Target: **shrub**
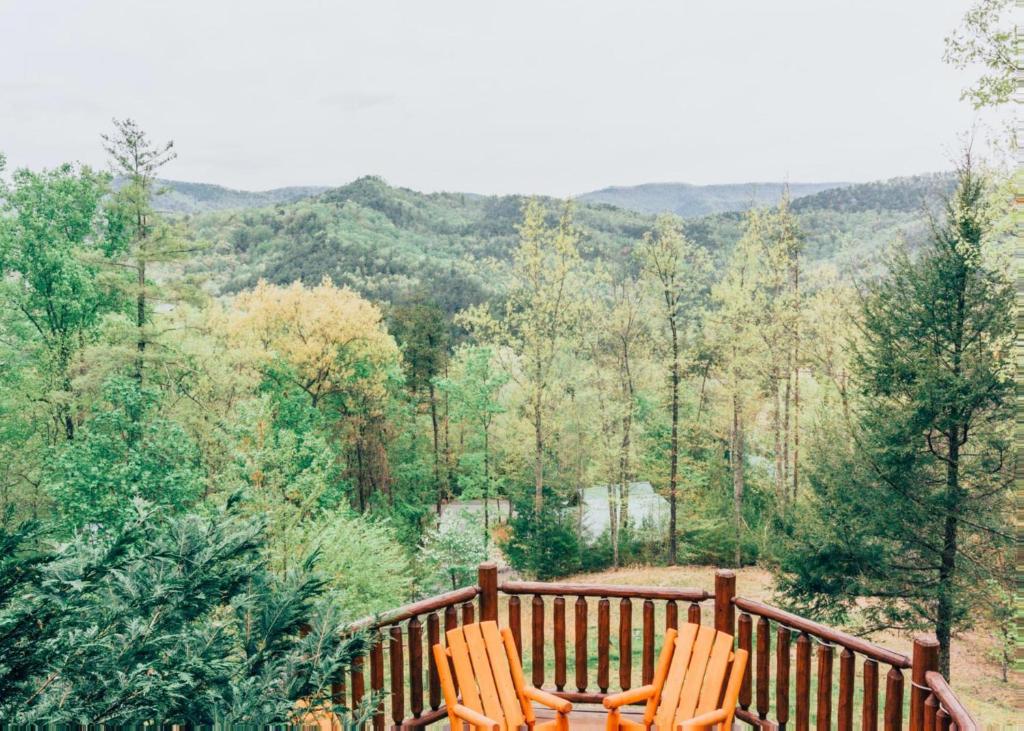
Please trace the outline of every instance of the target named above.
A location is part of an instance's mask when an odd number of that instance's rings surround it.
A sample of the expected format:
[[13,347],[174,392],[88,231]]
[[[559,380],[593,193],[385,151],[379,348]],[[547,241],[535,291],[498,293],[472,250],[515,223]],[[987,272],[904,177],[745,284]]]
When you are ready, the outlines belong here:
[[514,515],[510,523],[510,534],[502,546],[511,566],[517,570],[541,580],[553,579],[573,573],[580,569],[580,540],[568,508],[554,496],[547,495],[540,513],[536,511],[531,497],[517,502]]

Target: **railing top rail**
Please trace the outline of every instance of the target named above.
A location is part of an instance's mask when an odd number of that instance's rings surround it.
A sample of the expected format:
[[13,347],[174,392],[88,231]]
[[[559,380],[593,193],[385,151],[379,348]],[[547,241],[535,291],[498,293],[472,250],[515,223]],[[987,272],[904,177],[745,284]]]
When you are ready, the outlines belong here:
[[695,588],[677,588],[652,586],[583,584],[554,583],[522,581],[507,581],[499,585],[499,590],[507,594],[530,594],[564,596],[589,596],[593,597],[654,599],[699,602],[709,599],[713,596],[704,590]]
[[976,731],[978,727],[977,723],[953,692],[945,678],[939,672],[929,671],[925,675],[926,683],[941,705],[949,715],[959,731]]
[[405,605],[378,615],[366,617],[351,624],[348,628],[353,631],[377,628],[395,624],[414,617],[471,600],[479,594],[479,586],[467,586]]
[[737,596],[734,600],[734,605],[743,611],[773,620],[786,626],[815,636],[864,655],[872,659],[902,669],[911,668],[910,658],[905,655],[885,648],[855,636],[757,601]]

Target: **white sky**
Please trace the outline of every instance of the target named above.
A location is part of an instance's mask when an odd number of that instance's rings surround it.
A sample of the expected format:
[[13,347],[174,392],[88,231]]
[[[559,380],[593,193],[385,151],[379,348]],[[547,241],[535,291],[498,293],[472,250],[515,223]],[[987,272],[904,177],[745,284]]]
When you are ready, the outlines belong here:
[[51,166],[66,160],[103,164],[99,133],[109,130],[111,116],[135,118],[156,140],[174,139],[180,158],[164,169],[165,177],[256,189],[303,184],[337,185],[368,173],[414,189],[572,194],[601,187],[667,180],[706,183],[788,179],[792,181],[867,180],[948,168],[962,134],[975,119],[958,92],[970,79],[942,63],[943,40],[969,6],[967,0],[578,0],[438,0],[314,2],[310,0],[80,0],[0,0],[0,147],[12,166]]

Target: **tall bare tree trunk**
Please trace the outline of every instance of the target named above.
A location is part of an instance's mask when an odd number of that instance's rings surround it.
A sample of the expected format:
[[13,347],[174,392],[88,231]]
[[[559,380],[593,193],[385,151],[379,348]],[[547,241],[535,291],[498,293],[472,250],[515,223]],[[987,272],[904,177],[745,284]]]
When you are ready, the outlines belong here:
[[432,381],[428,381],[428,390],[429,404],[432,427],[432,435],[434,478],[436,498],[436,512],[440,516],[444,495],[444,491],[442,486],[440,469],[439,418],[437,406],[436,393],[435,387]]
[[671,421],[669,489],[670,503],[669,530],[669,564],[674,566],[677,562],[677,510],[678,488],[678,437],[680,369],[679,358],[679,348],[677,324],[674,313],[670,312],[669,319],[672,347],[671,386]]
[[733,394],[733,413],[731,435],[731,447],[730,451],[733,488],[733,503],[735,538],[734,564],[739,567],[741,562],[742,504],[745,486],[744,479],[744,430],[739,395]]
[[780,507],[785,508],[787,486],[784,480],[782,436],[780,388],[779,383],[780,378],[778,368],[773,368],[772,381],[773,411],[772,409],[775,465],[775,491]]

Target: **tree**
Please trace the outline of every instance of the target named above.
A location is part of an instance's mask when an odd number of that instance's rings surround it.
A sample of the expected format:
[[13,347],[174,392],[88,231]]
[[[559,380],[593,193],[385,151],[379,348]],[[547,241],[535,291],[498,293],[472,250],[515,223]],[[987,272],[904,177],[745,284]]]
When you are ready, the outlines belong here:
[[969,99],[976,109],[1001,106],[1011,100],[1015,87],[1015,75],[1018,71],[1018,53],[1016,47],[1016,32],[1011,19],[1004,19],[1004,13],[1014,5],[1010,0],[977,0],[963,18],[962,27],[952,32],[945,40],[944,61],[960,69],[982,64],[987,70],[972,86],[962,90],[961,99]]
[[[15,172],[10,186],[0,182],[0,273],[0,291],[5,307],[30,324],[23,347],[30,352],[37,351],[42,391],[34,397],[48,405],[55,425],[66,440],[74,439],[76,426],[71,367],[76,355],[96,337],[103,316],[119,307],[110,279],[102,275],[101,263],[108,261],[117,240],[116,227],[102,201],[108,190],[108,178],[85,167],[64,166],[37,173],[22,169]],[[23,331],[18,323],[10,322],[10,331]]]
[[985,179],[975,170],[968,154],[958,172],[958,188],[946,207],[944,220],[934,225],[927,247],[913,259],[905,249],[893,256],[887,277],[868,286],[862,303],[861,342],[852,363],[859,394],[850,449],[826,437],[819,440],[812,483],[815,493],[810,519],[795,536],[793,549],[784,563],[786,593],[821,610],[847,611],[863,596],[875,600],[866,611],[877,626],[934,627],[940,645],[940,670],[948,678],[950,642],[953,632],[971,622],[971,607],[979,601],[974,587],[998,573],[998,555],[1009,548],[1002,510],[1014,472],[1011,444],[1013,382],[1010,376],[1013,294],[1007,273],[990,259],[992,215]]
[[683,234],[681,221],[677,217],[662,214],[657,220],[654,230],[646,233],[635,254],[641,264],[644,275],[653,288],[661,304],[663,321],[667,334],[669,401],[671,420],[671,432],[669,446],[669,562],[674,565],[677,555],[677,514],[679,459],[679,392],[682,376],[682,360],[688,332],[698,321],[698,305],[706,293],[710,278],[710,259],[705,251],[691,243]]
[[235,499],[205,515],[172,516],[137,500],[133,516],[109,535],[79,534],[57,548],[40,547],[39,525],[25,524],[0,532],[0,718],[15,725],[290,725],[299,723],[303,705],[335,712],[354,722],[366,718],[332,702],[332,685],[367,648],[365,635],[346,633],[341,616],[320,598],[326,584],[315,572],[316,557],[283,575],[275,575],[266,568],[261,520],[244,518]]
[[82,426],[76,440],[66,443],[46,473],[46,481],[66,530],[76,530],[88,525],[109,531],[117,528],[134,513],[133,500],[138,497],[181,513],[202,496],[203,482],[198,451],[186,433],[175,423],[160,413],[159,391],[119,376],[105,384],[102,405]]
[[299,389],[307,395],[311,406],[321,409],[349,448],[349,469],[357,486],[356,503],[361,510],[368,509],[373,493],[382,493],[391,499],[387,444],[390,439],[388,409],[396,388],[402,383],[398,347],[383,325],[380,309],[347,288],[338,288],[327,278],[319,286],[308,288],[297,282],[285,288],[261,282],[254,289],[239,294],[222,326],[237,345],[247,349],[249,360],[265,379],[276,381],[278,389]]
[[533,198],[524,206],[522,223],[519,227],[520,244],[514,255],[511,280],[502,318],[497,320],[482,306],[470,308],[459,318],[482,340],[510,348],[520,360],[520,368],[508,370],[526,393],[533,431],[533,470],[535,511],[540,513],[544,497],[544,457],[547,433],[544,414],[554,396],[551,387],[555,362],[568,340],[575,336],[579,324],[580,310],[575,279],[581,263],[578,247],[580,234],[572,223],[572,207],[568,203],[554,228],[547,226],[543,204]]
[[493,352],[487,347],[465,347],[456,352],[452,378],[436,380],[436,386],[449,397],[451,405],[451,415],[454,421],[468,424],[471,437],[477,436],[481,453],[482,473],[479,480],[484,504],[484,545],[486,550],[489,539],[489,501],[492,495],[491,435],[494,418],[506,410],[499,399],[499,392],[509,380],[507,375],[496,371],[493,365]]
[[419,553],[421,564],[426,566],[435,576],[442,577],[438,583],[446,589],[454,589],[473,583],[478,565],[487,558],[487,549],[485,541],[473,527],[471,517],[464,511],[457,519],[442,521],[439,527],[429,532],[425,537]]
[[[407,375],[406,382],[410,391],[415,395],[425,392],[431,420],[435,489],[437,497],[437,510],[440,511],[442,501],[450,496],[449,473],[449,453],[447,419],[447,408],[444,415],[444,446],[442,451],[441,438],[442,433],[436,390],[436,380],[444,375],[447,369],[450,344],[450,322],[439,305],[422,297],[416,297],[394,305],[390,311],[391,331],[402,350]],[[441,469],[442,453],[446,465]]]
[[[132,318],[133,371],[136,381],[143,383],[146,365],[176,353],[154,323],[159,310],[173,308],[176,304],[201,297],[197,287],[177,274],[174,265],[179,264],[204,247],[185,238],[177,227],[158,213],[153,206],[153,199],[166,191],[158,185],[158,175],[163,166],[175,159],[174,142],[154,143],[138,124],[130,119],[114,119],[114,133],[101,135],[114,174],[117,191],[112,201],[112,214],[116,219],[120,242],[114,263],[120,270],[130,272],[131,278],[124,283],[125,293],[134,303]],[[154,346],[159,355],[154,355],[150,346]]]

